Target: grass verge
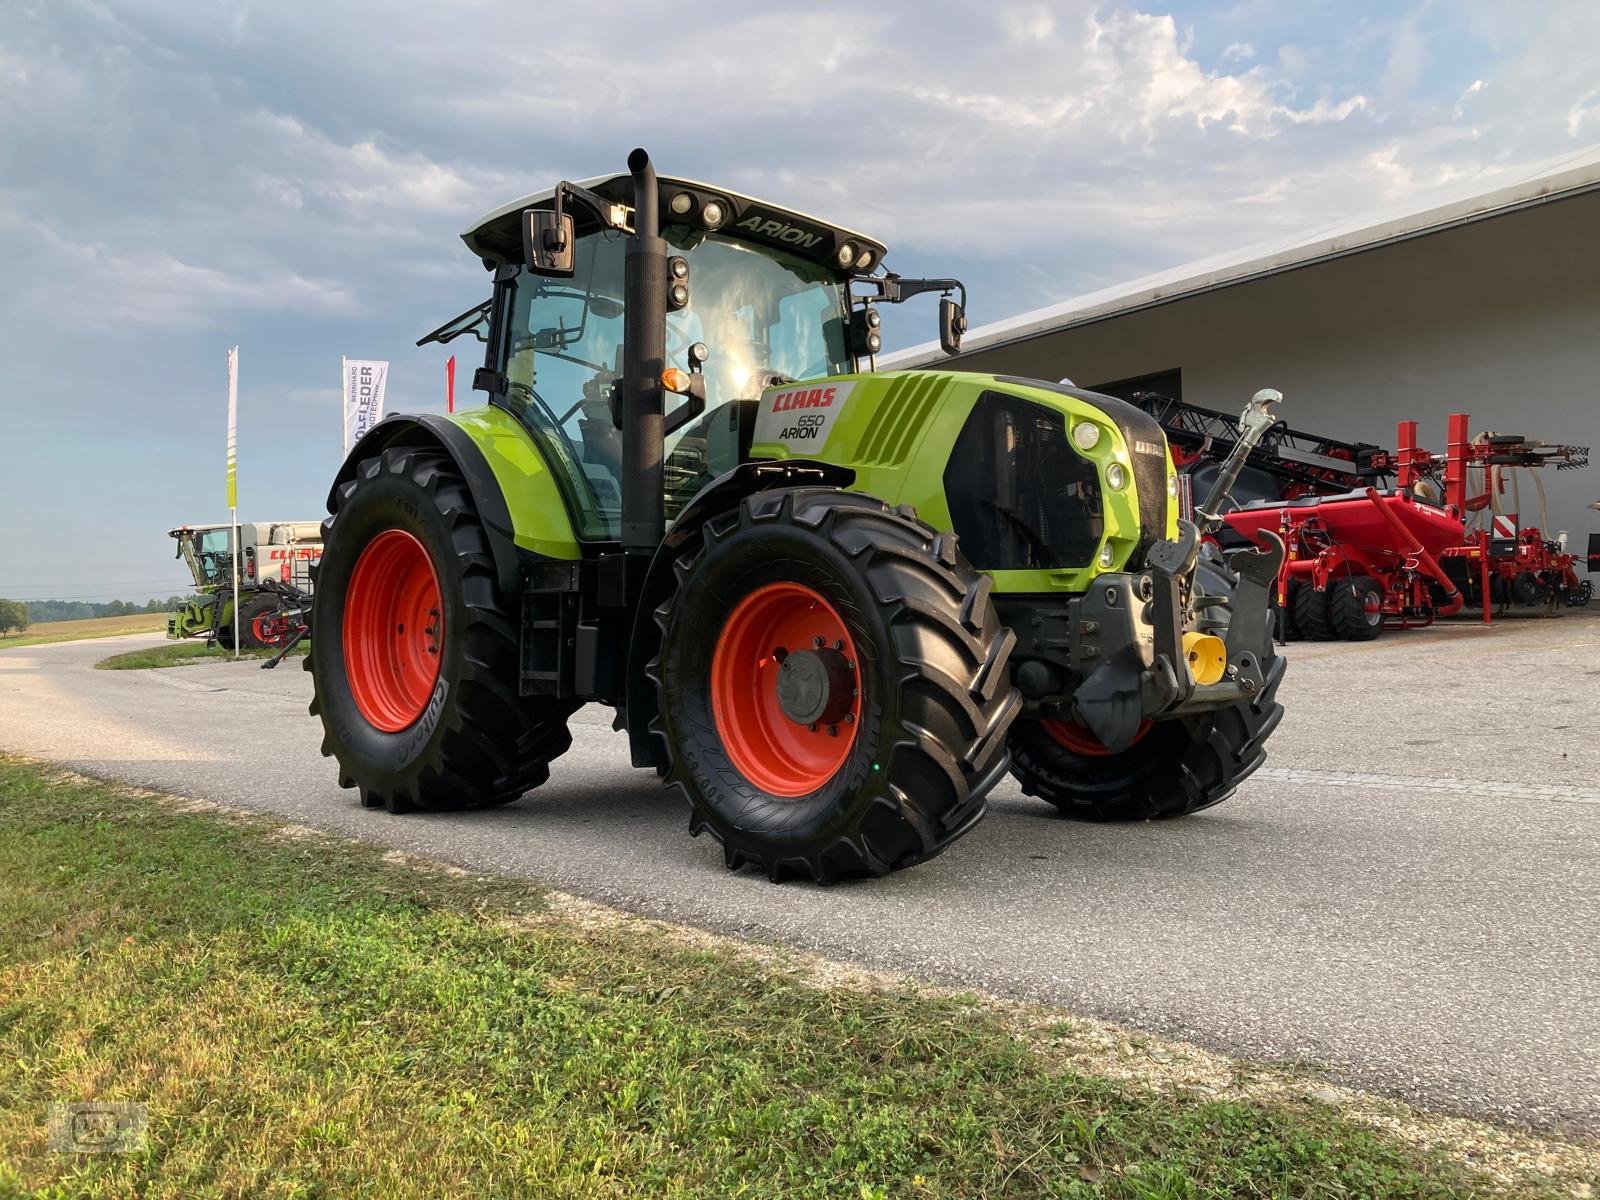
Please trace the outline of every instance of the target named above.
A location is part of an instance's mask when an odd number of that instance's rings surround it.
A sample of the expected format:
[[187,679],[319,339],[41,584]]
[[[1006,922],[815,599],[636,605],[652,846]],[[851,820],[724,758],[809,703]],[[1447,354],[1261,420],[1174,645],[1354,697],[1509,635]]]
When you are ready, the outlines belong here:
[[[1490,1191],[1489,1177],[1308,1102],[1249,1103],[1148,1088],[1065,1069],[973,996],[818,986],[773,958],[672,941],[633,925],[578,922],[531,884],[399,861],[369,847],[108,785],[0,756],[0,1192],[55,1196],[657,1196],[1455,1197]],[[84,1099],[146,1102],[150,1115],[147,1147],[129,1154],[67,1155],[46,1150],[45,1104]]]
[[[113,670],[147,669],[177,666],[206,661],[222,661],[234,659],[234,652],[231,646],[209,645],[202,641],[174,641],[113,655],[96,663],[96,669]],[[277,652],[275,648],[246,648],[239,652],[239,658],[262,659],[270,657]],[[309,639],[305,639],[291,651],[290,657],[304,655],[309,649]]]
[[12,648],[167,630],[168,614],[158,613],[50,622],[41,622],[30,625],[26,632],[0,637],[0,648]]

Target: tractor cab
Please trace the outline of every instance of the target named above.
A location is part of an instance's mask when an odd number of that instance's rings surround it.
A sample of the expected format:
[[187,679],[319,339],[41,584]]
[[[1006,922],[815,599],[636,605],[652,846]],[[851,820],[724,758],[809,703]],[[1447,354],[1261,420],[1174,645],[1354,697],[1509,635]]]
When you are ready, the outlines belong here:
[[[878,274],[886,247],[860,233],[697,181],[662,177],[655,184],[666,263],[663,367],[691,394],[664,436],[663,513],[669,522],[703,486],[749,458],[758,398],[767,387],[868,369],[879,345],[873,302],[915,294],[916,282]],[[496,296],[429,334],[418,345],[472,334],[487,345],[486,368],[475,378],[525,425],[548,457],[561,466],[560,481],[582,538],[605,541],[620,537],[624,467],[621,383],[624,375],[627,251],[634,188],[630,174],[561,186],[589,202],[561,205],[572,234],[566,273],[553,274],[529,261],[530,213],[555,214],[559,188],[523,198],[489,213],[462,237],[495,273]],[[939,290],[954,291],[960,283],[942,279]]]
[[168,531],[168,535],[177,541],[175,557],[184,560],[190,571],[197,589],[215,586],[231,578],[232,558],[230,525],[183,526]]

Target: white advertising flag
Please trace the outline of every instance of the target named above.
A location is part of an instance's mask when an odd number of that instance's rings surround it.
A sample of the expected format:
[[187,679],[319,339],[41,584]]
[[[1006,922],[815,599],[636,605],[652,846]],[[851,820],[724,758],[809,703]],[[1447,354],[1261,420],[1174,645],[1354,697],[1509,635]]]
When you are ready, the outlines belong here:
[[343,417],[343,453],[347,455],[352,447],[382,416],[383,412],[388,365],[387,361],[346,359],[342,359]]
[[227,375],[228,383],[226,461],[227,506],[231,509],[237,508],[237,465],[236,460],[237,438],[237,363],[238,347],[229,348],[227,356]]

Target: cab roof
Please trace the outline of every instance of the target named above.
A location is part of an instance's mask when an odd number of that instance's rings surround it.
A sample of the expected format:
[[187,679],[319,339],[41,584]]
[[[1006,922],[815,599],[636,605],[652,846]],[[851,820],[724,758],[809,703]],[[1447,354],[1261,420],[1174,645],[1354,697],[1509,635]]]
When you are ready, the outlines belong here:
[[[844,271],[838,260],[840,248],[847,243],[855,250],[849,270],[860,274],[876,269],[887,251],[883,243],[858,232],[721,187],[689,179],[658,176],[660,221],[664,229],[674,227],[706,228],[701,216],[707,204],[719,203],[725,216],[715,227],[722,234],[761,245],[778,247]],[[461,234],[466,245],[490,266],[522,260],[521,212],[529,208],[553,208],[555,187],[509,202],[490,212]],[[631,175],[621,173],[579,181],[579,185],[617,203],[631,202]],[[593,215],[581,204],[571,209],[581,231],[596,225]],[[674,212],[673,203],[688,204],[686,212]]]

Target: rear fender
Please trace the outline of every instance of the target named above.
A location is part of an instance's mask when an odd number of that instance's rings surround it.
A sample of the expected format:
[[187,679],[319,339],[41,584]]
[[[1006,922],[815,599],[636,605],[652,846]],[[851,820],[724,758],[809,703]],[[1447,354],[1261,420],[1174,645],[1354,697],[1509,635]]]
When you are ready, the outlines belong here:
[[703,526],[713,517],[737,508],[748,495],[777,488],[812,486],[848,487],[855,479],[855,471],[833,464],[811,460],[794,459],[743,463],[711,482],[681,510],[650,563],[635,612],[626,670],[626,721],[633,765],[664,767],[664,748],[658,745],[650,728],[658,712],[656,693],[645,671],[659,650],[661,633],[654,614],[675,587],[674,563],[680,555],[698,545]]
[[515,540],[515,530],[502,486],[470,434],[459,425],[435,414],[392,415],[375,424],[352,448],[335,479],[327,499],[328,512],[335,512],[340,489],[354,478],[360,463],[391,448],[422,447],[441,449],[449,455],[465,480],[486,533],[499,585],[509,595],[521,591],[521,563]]

